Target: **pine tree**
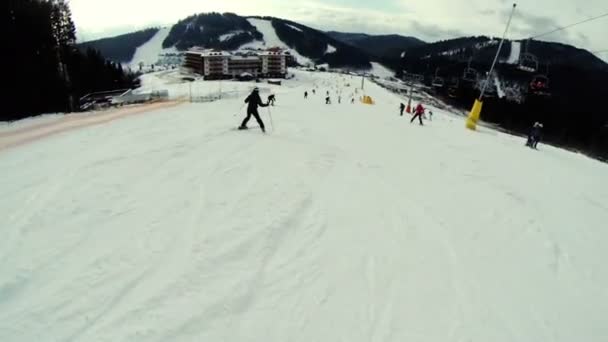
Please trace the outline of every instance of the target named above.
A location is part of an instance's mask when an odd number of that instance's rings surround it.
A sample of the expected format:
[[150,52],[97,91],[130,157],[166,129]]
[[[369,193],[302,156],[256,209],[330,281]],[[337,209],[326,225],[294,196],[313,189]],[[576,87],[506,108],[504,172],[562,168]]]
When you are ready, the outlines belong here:
[[76,39],[76,30],[71,15],[71,11],[68,4],[63,0],[53,0],[52,5],[53,5],[52,18],[53,33],[57,44],[60,48],[65,48],[74,46]]

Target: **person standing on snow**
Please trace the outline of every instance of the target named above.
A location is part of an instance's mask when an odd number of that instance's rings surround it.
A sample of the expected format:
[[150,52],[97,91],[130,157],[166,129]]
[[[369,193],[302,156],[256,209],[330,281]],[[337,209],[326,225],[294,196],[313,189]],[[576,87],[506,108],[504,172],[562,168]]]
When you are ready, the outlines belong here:
[[527,142],[526,141],[526,146],[536,149],[539,141],[540,141],[541,137],[541,130],[544,126],[538,122],[535,122],[529,134]]
[[253,114],[261,129],[265,133],[265,126],[259,115],[258,111],[258,107],[266,107],[269,105],[268,103],[264,104],[261,99],[259,93],[259,88],[256,87],[249,96],[245,99],[245,103],[248,103],[247,113],[246,117],[239,128],[240,130],[247,129],[247,124]]
[[275,95],[273,94],[268,97],[268,103],[272,106],[274,106],[276,99]]
[[305,99],[309,98],[308,97],[308,93],[309,92],[305,91],[304,96]]
[[405,109],[405,106],[402,102],[400,105],[400,116],[404,116],[403,115]]
[[326,99],[326,104],[329,104],[327,105],[331,104],[331,101],[330,96],[327,96]]
[[410,122],[411,124],[418,116],[420,124],[421,125],[423,125],[422,116],[424,115],[425,111],[424,106],[423,108],[422,104],[418,104],[418,105],[415,110],[415,114],[412,118]]

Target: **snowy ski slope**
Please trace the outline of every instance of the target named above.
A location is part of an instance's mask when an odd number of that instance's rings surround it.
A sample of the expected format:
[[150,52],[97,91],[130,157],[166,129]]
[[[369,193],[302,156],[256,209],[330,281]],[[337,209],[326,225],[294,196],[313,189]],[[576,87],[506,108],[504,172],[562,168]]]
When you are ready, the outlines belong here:
[[370,73],[378,77],[383,78],[390,78],[395,76],[395,72],[385,67],[379,63],[375,62],[371,62],[372,66]]
[[262,42],[256,41],[245,45],[241,48],[265,48],[278,47],[288,49],[291,53],[301,65],[314,65],[310,59],[300,54],[294,49],[291,48],[280,39],[277,34],[270,20],[250,18],[246,20],[248,20],[263,36],[264,41]]
[[499,98],[504,98],[505,96],[505,92],[503,89],[503,87],[500,79],[498,75],[499,74],[494,73],[493,80],[494,84],[496,88],[497,94]]
[[91,127],[80,128],[0,152],[0,189],[0,341],[23,341],[471,341],[604,341],[608,335],[608,270],[606,266],[608,234],[608,166],[580,155],[541,144],[539,152],[525,148],[523,139],[483,128],[478,132],[466,131],[462,117],[433,107],[434,117],[422,127],[397,114],[400,98],[367,81],[364,89],[378,104],[323,104],[325,91],[348,98],[360,78],[295,71],[297,78],[276,89],[278,106],[260,111],[271,133],[264,135],[256,129],[241,132],[232,130],[242,118],[242,99],[164,108]]
[[146,65],[150,65],[156,63],[159,59],[159,55],[162,53],[173,53],[177,52],[177,48],[171,48],[163,49],[162,44],[170,32],[170,28],[161,28],[150,40],[141,46],[137,48],[133,58],[129,64],[128,64],[130,68],[135,70],[139,67],[139,63],[142,62]]
[[511,41],[511,50],[510,55],[506,62],[508,64],[518,64],[520,59],[521,47],[521,42],[519,41]]

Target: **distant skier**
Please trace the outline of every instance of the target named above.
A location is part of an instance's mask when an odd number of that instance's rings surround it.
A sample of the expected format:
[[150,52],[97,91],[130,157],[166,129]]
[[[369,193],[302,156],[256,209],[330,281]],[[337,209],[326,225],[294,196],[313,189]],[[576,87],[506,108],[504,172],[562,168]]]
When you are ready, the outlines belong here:
[[351,100],[351,104],[354,104],[355,103],[355,99],[354,96]]
[[330,96],[327,96],[326,99],[326,104],[331,104],[331,101]]
[[304,96],[305,99],[309,98],[308,97],[308,93],[309,92],[305,91]]
[[274,106],[276,99],[275,95],[273,94],[271,95],[269,95],[268,99],[268,103],[272,106]]
[[410,122],[411,124],[417,118],[419,119],[420,125],[423,125],[422,116],[424,115],[425,111],[424,106],[423,108],[422,104],[418,104],[418,105],[415,110],[415,114],[412,118]]
[[403,116],[405,108],[406,108],[404,104],[402,102],[400,105],[400,116]]
[[432,121],[433,116],[433,112],[429,110],[429,121]]
[[269,105],[268,103],[264,104],[261,99],[259,93],[259,88],[256,87],[249,96],[245,99],[245,103],[248,103],[247,113],[246,117],[239,128],[241,130],[247,129],[247,124],[251,117],[253,115],[258,123],[262,131],[265,132],[265,128],[264,124],[259,115],[258,111],[258,107],[266,107]]
[[338,102],[340,105],[341,101],[341,96],[338,96]]
[[542,130],[544,127],[542,123],[539,123],[539,124],[535,132],[534,133],[534,137],[533,148],[537,150],[537,146],[541,139],[542,135]]
[[314,88],[312,91],[313,95],[316,95],[316,91]]
[[536,149],[539,142],[541,138],[541,131],[543,127],[542,123],[536,122],[535,122],[528,136],[528,140],[527,141],[526,146]]

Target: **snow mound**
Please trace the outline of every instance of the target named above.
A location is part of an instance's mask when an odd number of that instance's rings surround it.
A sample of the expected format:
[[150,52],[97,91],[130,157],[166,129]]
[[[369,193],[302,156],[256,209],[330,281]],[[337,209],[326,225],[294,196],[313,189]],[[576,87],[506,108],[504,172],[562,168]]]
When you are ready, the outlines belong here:
[[163,49],[162,44],[167,37],[170,31],[170,28],[161,28],[149,41],[145,43],[141,46],[137,48],[132,60],[128,65],[132,69],[139,69],[139,63],[142,62],[146,65],[154,64],[158,61],[161,54],[170,53],[176,53],[179,51],[174,47]]

